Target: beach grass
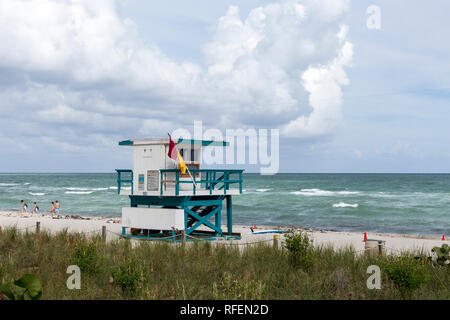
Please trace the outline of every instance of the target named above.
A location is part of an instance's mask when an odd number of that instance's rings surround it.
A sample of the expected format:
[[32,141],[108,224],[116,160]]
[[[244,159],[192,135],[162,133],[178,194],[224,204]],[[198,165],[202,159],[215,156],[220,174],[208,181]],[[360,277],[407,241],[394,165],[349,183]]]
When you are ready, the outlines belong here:
[[[397,273],[404,281],[404,274],[408,275],[411,264],[402,269],[396,257],[358,254],[351,248],[335,250],[330,247],[319,247],[307,246],[294,258],[292,248],[275,248],[268,242],[241,247],[217,244],[210,242],[189,243],[185,246],[163,242],[133,241],[122,239],[109,242],[102,241],[101,237],[89,237],[85,235],[63,231],[56,234],[42,233],[22,233],[13,228],[0,231],[0,283],[10,284],[24,274],[35,274],[41,280],[43,292],[42,299],[262,299],[445,299],[450,299],[450,267],[438,266],[429,261],[425,253],[418,257],[411,257],[407,254],[400,255],[409,263],[413,263],[424,276],[418,280],[413,277],[416,287],[409,288],[394,278]],[[366,269],[373,264],[381,267],[381,289],[368,289],[366,284],[369,276]],[[81,289],[67,289],[66,282],[70,275],[66,270],[72,264],[81,268]]]

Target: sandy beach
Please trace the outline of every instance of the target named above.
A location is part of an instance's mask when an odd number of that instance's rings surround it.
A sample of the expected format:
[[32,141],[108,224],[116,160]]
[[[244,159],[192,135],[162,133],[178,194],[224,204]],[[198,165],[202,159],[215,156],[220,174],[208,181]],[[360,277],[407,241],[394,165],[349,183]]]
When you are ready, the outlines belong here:
[[[67,229],[68,232],[80,232],[88,234],[100,234],[103,226],[106,226],[107,234],[107,240],[111,240],[118,239],[121,232],[122,225],[120,219],[114,218],[70,216],[66,217],[62,216],[58,219],[54,219],[50,215],[23,213],[11,211],[0,211],[0,225],[2,229],[15,227],[19,230],[24,232],[28,230],[33,233],[36,229],[36,223],[40,221],[40,230],[55,233]],[[393,253],[405,251],[416,252],[424,251],[428,252],[435,246],[440,246],[445,243],[449,244],[450,241],[442,241],[441,237],[399,234],[377,233],[367,233],[368,239],[386,240],[387,253]],[[330,245],[337,249],[347,247],[352,247],[358,252],[363,252],[365,245],[363,241],[364,233],[356,232],[342,232],[322,230],[309,230],[297,228],[296,229],[308,232],[313,240],[313,244],[317,246],[326,246]],[[233,225],[233,232],[241,233],[241,239],[224,241],[235,244],[250,244],[265,241],[272,241],[274,234],[269,233],[267,234],[252,234],[249,226],[245,226]],[[268,229],[272,229],[288,230],[288,228],[280,228],[264,226],[257,226],[256,231]],[[279,235],[280,243],[283,239],[283,235]],[[226,231],[226,225],[222,227]]]

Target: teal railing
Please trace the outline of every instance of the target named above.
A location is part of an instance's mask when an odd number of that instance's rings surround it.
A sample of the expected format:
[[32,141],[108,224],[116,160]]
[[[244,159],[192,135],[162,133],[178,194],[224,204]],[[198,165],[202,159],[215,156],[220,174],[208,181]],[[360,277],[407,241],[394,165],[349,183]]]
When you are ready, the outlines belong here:
[[130,184],[131,186],[131,194],[133,194],[133,171],[130,169],[116,169],[117,174],[118,192],[120,194],[121,187],[122,183]]
[[[211,195],[214,190],[222,190],[225,195],[230,188],[230,185],[239,184],[239,192],[242,193],[243,175],[244,170],[220,169],[189,169],[192,176],[181,175],[181,169],[160,169],[160,196],[164,195],[164,185],[168,183],[174,184],[175,194],[177,197],[180,192],[180,184],[191,184],[193,189],[194,196],[198,190],[208,190]],[[133,195],[133,171],[130,169],[116,169],[117,175],[118,191],[119,195],[123,184],[131,184],[131,195]]]
[[[182,178],[188,178],[180,181],[181,173],[180,169],[160,169],[160,196],[164,195],[164,183],[175,183],[175,195],[179,195],[181,183],[187,184],[191,184],[193,188],[193,194],[195,195],[199,189],[204,190],[208,190],[211,195],[214,190],[224,190],[224,195],[230,189],[230,185],[239,184],[239,192],[242,193],[242,186],[243,180],[242,175],[244,170],[218,169],[191,169],[189,170],[192,176],[184,177]],[[172,178],[167,178],[168,175],[172,175]]]

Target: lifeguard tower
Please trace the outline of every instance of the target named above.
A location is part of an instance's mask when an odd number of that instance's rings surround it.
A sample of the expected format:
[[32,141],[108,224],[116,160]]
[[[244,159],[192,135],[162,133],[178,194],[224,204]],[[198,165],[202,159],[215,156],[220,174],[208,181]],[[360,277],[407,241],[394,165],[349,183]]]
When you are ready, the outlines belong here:
[[[178,139],[177,148],[184,160],[186,165],[189,170],[182,174],[178,164],[168,157],[170,139],[127,140],[119,142],[119,146],[131,146],[133,150],[133,169],[116,169],[117,173],[118,193],[122,195],[128,195],[130,199],[130,207],[122,207],[122,236],[133,238],[162,239],[190,241],[198,239],[240,238],[240,234],[233,233],[232,226],[232,196],[242,194],[242,174],[244,170],[201,169],[201,152],[204,147],[227,147],[229,142],[185,139]],[[226,204],[226,232],[222,228],[222,211],[224,200]]]

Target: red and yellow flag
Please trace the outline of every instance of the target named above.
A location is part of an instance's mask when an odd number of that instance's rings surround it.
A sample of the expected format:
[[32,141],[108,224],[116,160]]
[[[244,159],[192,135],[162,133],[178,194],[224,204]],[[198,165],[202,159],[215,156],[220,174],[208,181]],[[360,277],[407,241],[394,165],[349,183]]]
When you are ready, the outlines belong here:
[[174,160],[177,160],[178,156],[178,152],[174,142],[172,140],[170,136],[169,134],[169,136],[170,140],[169,145],[168,157]]
[[181,171],[182,174],[185,174],[186,170],[186,166],[184,161],[180,153],[178,151],[178,156],[179,164]]
[[186,170],[186,166],[184,161],[181,155],[177,149],[175,143],[174,143],[169,134],[169,140],[170,138],[169,144],[169,148],[168,155],[170,159],[177,160],[178,158],[180,168],[182,174],[185,174]]

